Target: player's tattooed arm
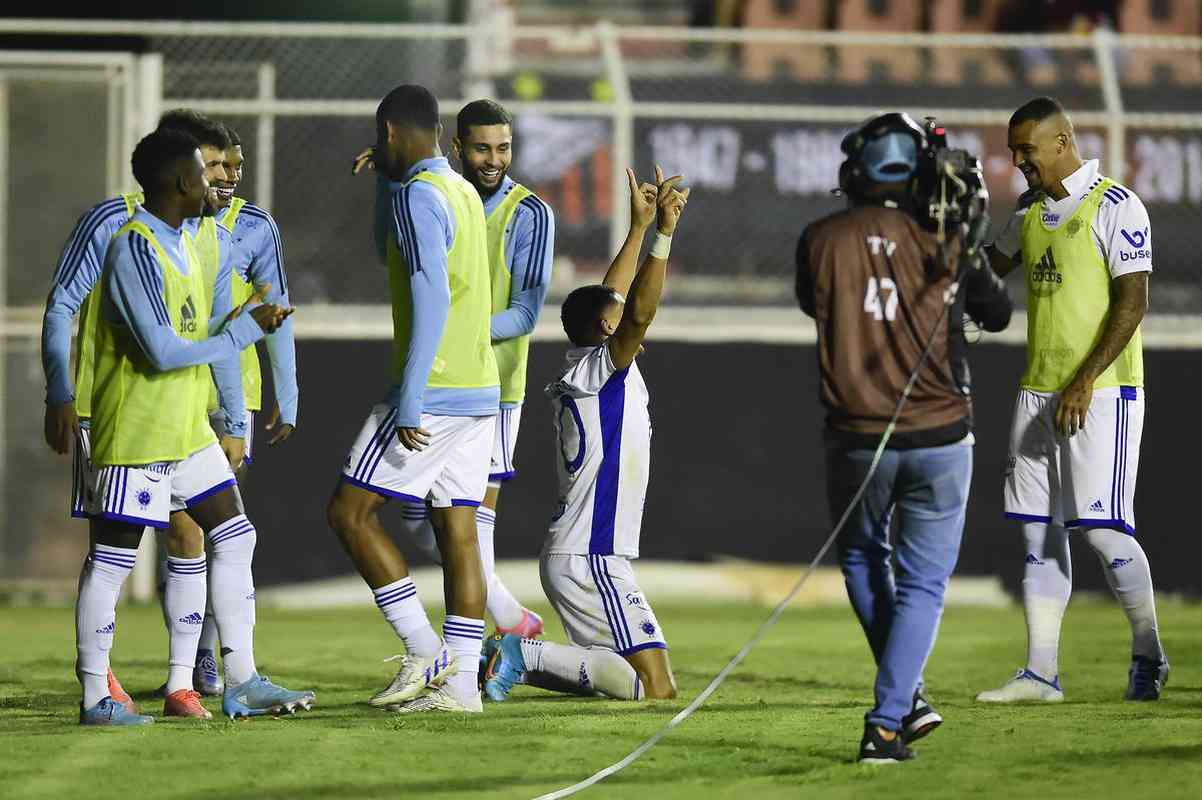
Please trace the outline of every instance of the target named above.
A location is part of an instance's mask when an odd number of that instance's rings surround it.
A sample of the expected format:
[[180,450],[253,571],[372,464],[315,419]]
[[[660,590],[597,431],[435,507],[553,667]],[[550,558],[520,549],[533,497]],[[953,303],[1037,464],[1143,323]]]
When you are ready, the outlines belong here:
[[1091,402],[1094,382],[1114,361],[1123,351],[1140,325],[1148,306],[1148,272],[1136,272],[1119,276],[1112,281],[1112,298],[1109,315],[1100,339],[1082,364],[1074,378],[1061,394],[1055,420],[1057,431],[1069,437],[1085,427],[1086,416]]
[[[624,297],[628,293],[636,271],[640,249],[646,230],[655,218],[657,190],[656,185],[646,182],[639,184],[632,169],[627,168],[627,174],[631,195],[631,217],[630,228],[626,239],[610,266],[602,283]],[[659,176],[659,168],[655,167]]]

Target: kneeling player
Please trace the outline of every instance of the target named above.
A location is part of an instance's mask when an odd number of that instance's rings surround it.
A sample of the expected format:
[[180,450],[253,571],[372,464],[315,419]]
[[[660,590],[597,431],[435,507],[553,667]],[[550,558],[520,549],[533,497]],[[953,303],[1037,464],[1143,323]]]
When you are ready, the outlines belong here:
[[[657,166],[656,185],[637,185],[633,172],[628,170],[631,193],[631,231],[601,284],[573,290],[562,307],[562,322],[572,345],[558,380],[546,388],[554,408],[558,442],[559,505],[539,564],[543,587],[573,644],[566,645],[507,634],[492,638],[485,644],[485,692],[492,700],[504,701],[515,684],[523,682],[545,688],[587,694],[599,693],[615,699],[672,698],[676,691],[662,630],[634,575],[631,561],[637,557],[643,507],[649,474],[650,426],[647,388],[635,361],[662,294],[670,241],[690,190],[676,191],[680,176],[665,180]],[[657,237],[651,252],[634,275],[642,238],[653,217],[657,217]]]

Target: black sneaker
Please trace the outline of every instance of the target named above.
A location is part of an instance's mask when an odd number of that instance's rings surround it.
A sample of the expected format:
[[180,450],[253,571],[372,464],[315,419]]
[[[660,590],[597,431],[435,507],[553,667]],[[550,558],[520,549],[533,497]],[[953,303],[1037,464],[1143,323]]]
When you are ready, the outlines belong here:
[[866,724],[864,735],[861,742],[858,762],[861,764],[878,765],[898,763],[914,758],[916,754],[906,745],[901,734],[894,736],[892,740],[886,741],[874,724]]
[[928,702],[919,690],[914,695],[912,709],[910,713],[903,718],[901,734],[906,744],[914,742],[929,734],[943,722],[943,718]]
[[1129,673],[1129,682],[1125,699],[1136,701],[1155,701],[1160,699],[1160,693],[1167,680],[1169,669],[1168,660],[1160,659],[1153,659],[1142,656],[1133,656]]

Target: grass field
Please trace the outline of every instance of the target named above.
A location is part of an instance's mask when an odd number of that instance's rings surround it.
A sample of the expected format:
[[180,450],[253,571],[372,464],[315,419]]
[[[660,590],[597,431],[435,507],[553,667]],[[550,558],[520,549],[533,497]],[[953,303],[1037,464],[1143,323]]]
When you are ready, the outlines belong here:
[[[8,798],[266,798],[345,797],[528,798],[573,782],[623,756],[699,692],[767,612],[758,607],[657,607],[668,634],[682,699],[646,705],[559,697],[521,686],[507,704],[487,705],[483,715],[398,717],[369,708],[363,701],[390,678],[393,665],[379,661],[396,650],[392,634],[374,609],[259,613],[258,644],[260,670],[290,687],[316,689],[319,706],[311,713],[280,720],[190,722],[170,721],[135,730],[83,729],[76,725],[78,689],[73,676],[73,619],[70,609],[0,608],[0,796]],[[1020,610],[949,609],[927,676],[932,700],[948,721],[920,745],[915,763],[873,770],[853,764],[864,713],[870,701],[872,669],[860,631],[845,608],[793,610],[703,709],[632,767],[582,796],[649,799],[676,798],[915,797],[1196,798],[1202,788],[1202,607],[1165,604],[1160,621],[1175,671],[1161,703],[1123,703],[1127,661],[1127,626],[1115,606],[1075,603],[1067,616],[1062,666],[1067,701],[1061,706],[981,707],[970,700],[975,691],[1000,684],[1019,665],[1024,637]],[[157,717],[162,704],[148,695],[164,676],[165,637],[157,608],[126,608],[121,611],[113,666],[131,694]]]

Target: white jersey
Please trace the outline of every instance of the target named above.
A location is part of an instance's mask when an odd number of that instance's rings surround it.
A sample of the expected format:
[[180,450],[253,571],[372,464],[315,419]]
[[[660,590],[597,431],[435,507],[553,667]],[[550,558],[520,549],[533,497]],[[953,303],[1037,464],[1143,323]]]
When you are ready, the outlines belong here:
[[649,394],[636,363],[623,370],[616,370],[606,345],[570,349],[559,378],[544,390],[553,404],[557,441],[558,507],[551,523],[544,553],[614,555],[637,558],[642,517],[649,475],[651,425],[648,408]]

